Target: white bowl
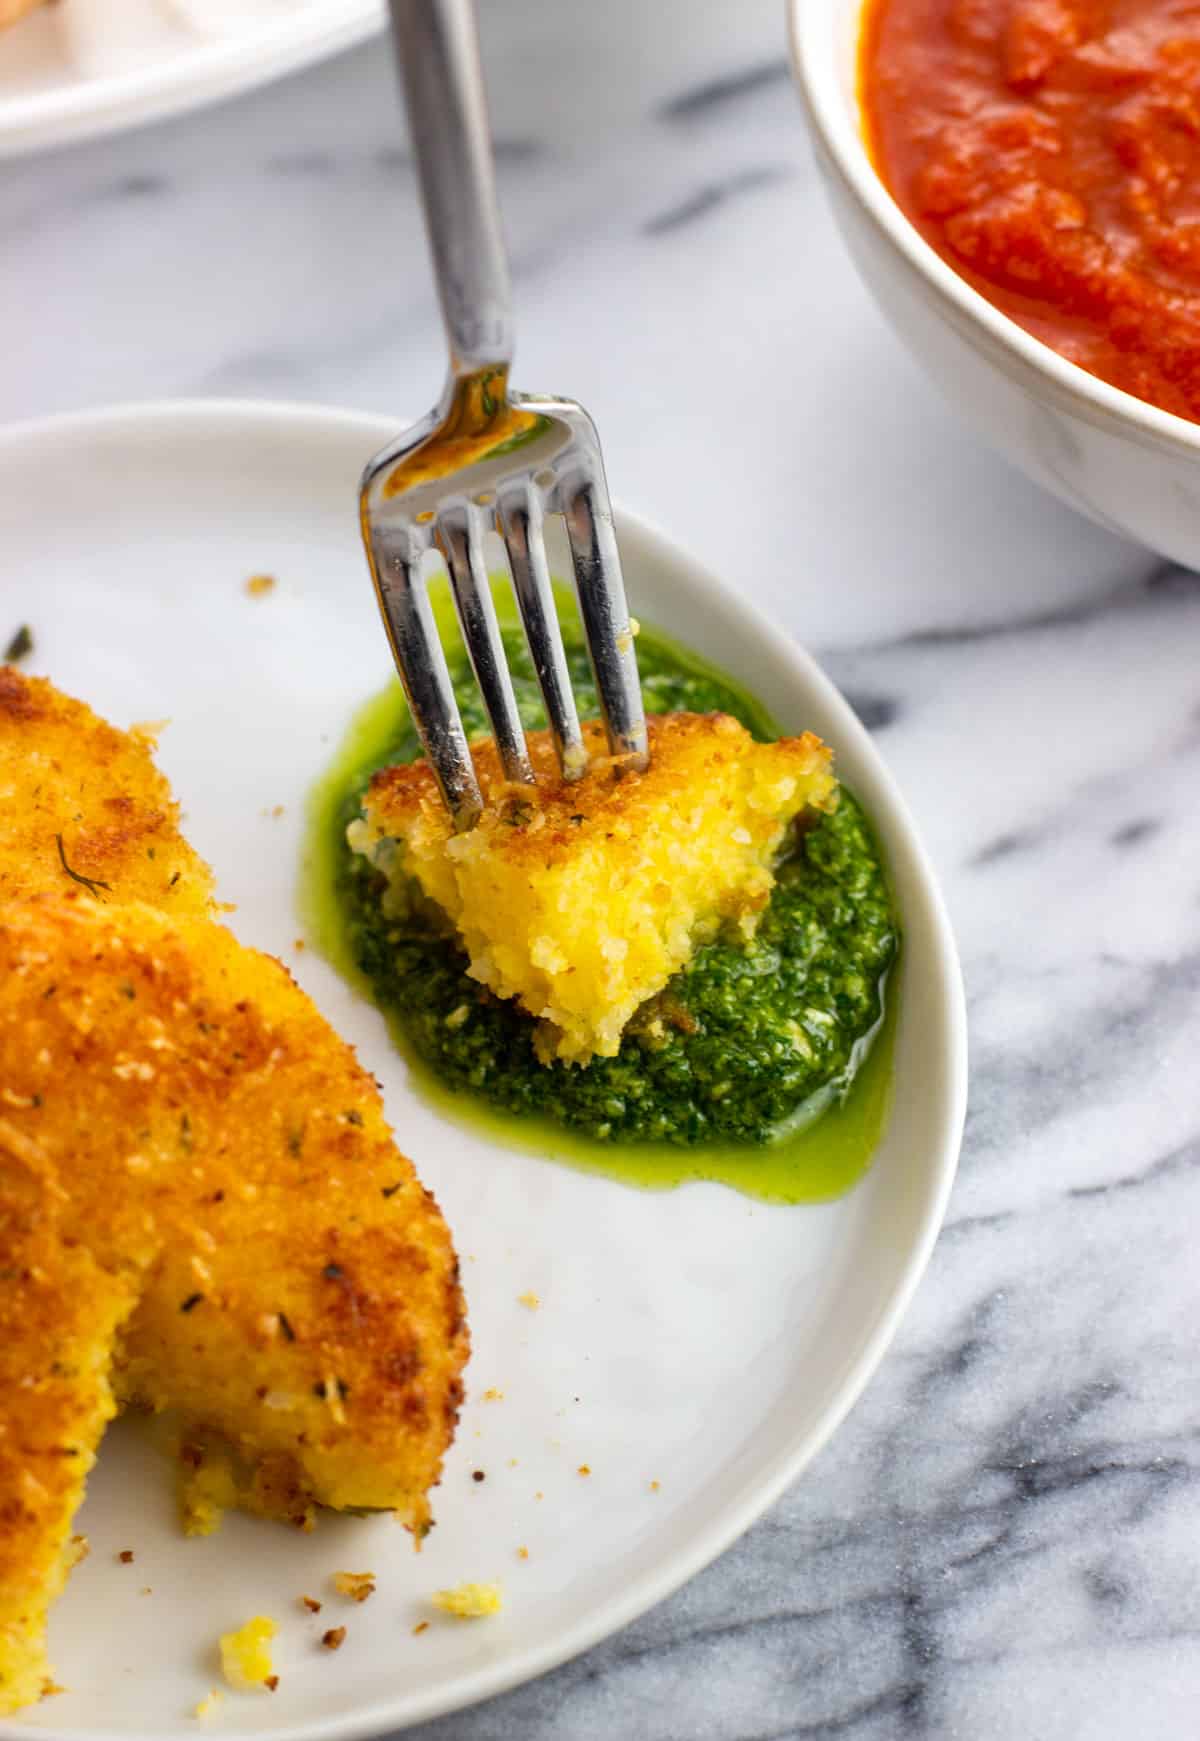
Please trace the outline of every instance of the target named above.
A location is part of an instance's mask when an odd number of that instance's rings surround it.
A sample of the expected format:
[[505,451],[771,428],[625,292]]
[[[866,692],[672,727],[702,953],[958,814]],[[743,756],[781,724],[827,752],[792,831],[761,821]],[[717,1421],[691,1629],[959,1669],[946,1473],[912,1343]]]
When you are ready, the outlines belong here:
[[[304,800],[358,705],[390,676],[390,661],[360,550],[356,483],[365,460],[397,432],[392,422],[314,409],[207,402],[59,418],[0,431],[0,639],[27,620],[37,643],[30,663],[120,723],[172,716],[159,755],[186,810],[188,835],[215,867],[241,937],[281,955],[382,1083],[390,1117],[446,1213],[463,1257],[473,1342],[464,1417],[436,1499],[437,1528],[419,1556],[389,1519],[323,1519],[312,1536],[239,1515],[206,1540],[180,1537],[168,1472],[131,1421],[107,1435],[79,1525],[93,1545],[53,1614],[51,1661],[67,1692],[0,1726],[0,1741],[196,1741],[191,1708],[213,1682],[216,1635],[257,1612],[279,1616],[274,1697],[228,1697],[210,1732],[224,1741],[352,1741],[458,1708],[540,1673],[629,1622],[725,1548],[795,1479],[845,1415],[882,1357],[929,1257],[954,1175],[965,1105],[965,1017],[958,959],[933,874],[893,781],[863,728],[812,659],[699,563],[629,514],[617,517],[633,606],[750,685],[788,730],[811,725],[836,747],[842,772],[868,805],[889,860],[905,934],[892,1115],[873,1167],[850,1194],[832,1203],[772,1208],[710,1183],[647,1194],[492,1143],[477,1127],[455,1125],[417,1093],[380,1017],[310,948],[297,951],[292,889],[301,853]],[[430,1592],[463,1579],[504,1580],[505,1613],[477,1626],[438,1621],[416,1638]],[[328,1596],[331,1571],[372,1568],[379,1593],[360,1610]],[[349,1636],[335,1658],[318,1646],[321,1631],[346,1618]],[[244,579],[257,570],[278,577],[269,598],[248,598]],[[298,1611],[301,1590],[329,1601],[319,1620]]]
[[870,162],[861,132],[855,65],[863,0],[788,0],[793,61],[834,211],[856,265],[888,318],[947,397],[991,444],[1048,489],[1093,519],[1192,567],[1200,565],[1200,426],[1144,403],[1090,375],[1024,331],[960,278],[929,246],[892,199]]

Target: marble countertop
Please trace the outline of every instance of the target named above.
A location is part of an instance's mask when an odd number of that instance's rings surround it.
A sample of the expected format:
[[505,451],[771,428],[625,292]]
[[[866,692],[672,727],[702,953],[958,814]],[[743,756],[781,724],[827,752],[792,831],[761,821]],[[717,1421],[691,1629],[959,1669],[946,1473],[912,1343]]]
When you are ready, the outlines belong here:
[[[1200,580],[1082,522],[982,450],[915,370],[859,284],[828,217],[787,71],[779,0],[484,1],[485,36],[518,307],[520,384],[579,396],[598,418],[615,495],[694,547],[818,654],[875,732],[940,867],[963,954],[973,1026],[972,1103],[960,1177],[929,1274],[884,1366],[835,1440],[770,1516],[676,1597],[588,1655],[498,1701],[416,1731],[427,1741],[764,1741],[768,1738],[1182,1741],[1200,1728],[1200,1430],[1194,1349],[1199,1300],[1200,1120],[1194,1047],[1200,1037],[1200,681]],[[123,137],[0,167],[0,412],[7,420],[123,400],[194,394],[317,400],[411,416],[433,400],[441,378],[441,340],[388,56],[379,42],[238,101]]]

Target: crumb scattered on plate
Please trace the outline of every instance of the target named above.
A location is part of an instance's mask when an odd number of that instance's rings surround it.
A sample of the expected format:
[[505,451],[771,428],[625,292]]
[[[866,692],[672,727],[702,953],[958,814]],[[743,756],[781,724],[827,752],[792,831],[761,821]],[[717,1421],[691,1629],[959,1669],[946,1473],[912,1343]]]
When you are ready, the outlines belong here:
[[520,1546],[517,1550],[517,1556],[520,1561],[528,1561],[529,1557],[529,1552],[528,1548],[524,1546]]
[[418,1636],[428,1630],[429,1626],[429,1621],[421,1621],[412,1628],[412,1632],[414,1636]]
[[322,1636],[322,1645],[330,1650],[336,1650],[340,1648],[346,1636],[346,1626],[327,1629]]
[[580,1476],[585,1477],[590,1476],[592,1472],[590,1466],[586,1464],[580,1464],[577,1471]]
[[253,1690],[267,1685],[273,1674],[273,1665],[269,1646],[277,1631],[276,1623],[267,1616],[255,1616],[239,1628],[221,1636],[219,1642],[222,1671],[229,1685],[240,1690]]
[[661,1483],[657,1480],[652,1480],[649,1484],[649,1491],[656,1493],[660,1491]]
[[301,1605],[311,1613],[315,1614],[320,1612],[322,1608],[322,1603],[318,1600],[307,1595],[302,1595],[299,1599]]
[[117,1556],[119,1563],[125,1564],[129,1564],[133,1563],[135,1558],[133,1550],[129,1549],[124,1549],[119,1552]]
[[524,1306],[531,1311],[539,1308],[541,1304],[539,1296],[534,1291],[526,1291],[518,1296],[518,1303]]
[[32,632],[27,624],[22,624],[18,628],[5,648],[1,662],[15,665],[33,651],[34,643]]
[[220,1689],[213,1687],[209,1692],[194,1708],[193,1714],[196,1719],[204,1719],[212,1715],[223,1700],[224,1695]]
[[372,1572],[355,1573],[349,1572],[339,1572],[333,1575],[332,1582],[338,1593],[360,1603],[364,1601],[374,1593],[376,1588],[375,1577]]
[[483,1392],[483,1401],[499,1401],[504,1399],[504,1392],[495,1387],[490,1387]]
[[244,584],[244,589],[247,595],[256,598],[266,596],[273,592],[277,584],[276,578],[270,574],[260,573],[249,577]]
[[500,1585],[466,1582],[455,1587],[435,1592],[430,1599],[433,1605],[441,1611],[460,1619],[482,1618],[498,1613],[502,1606],[502,1593]]

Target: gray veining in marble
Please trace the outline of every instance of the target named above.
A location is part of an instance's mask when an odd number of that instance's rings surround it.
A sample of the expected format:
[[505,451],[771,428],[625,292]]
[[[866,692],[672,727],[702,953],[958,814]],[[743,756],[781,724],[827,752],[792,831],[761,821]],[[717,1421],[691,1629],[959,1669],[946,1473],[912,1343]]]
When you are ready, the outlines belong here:
[[[1200,1404],[1193,1351],[1200,1308],[1200,818],[1200,580],[1085,524],[1006,469],[953,420],[909,362],[857,282],[828,219],[786,71],[781,10],[774,0],[484,1],[502,187],[519,297],[519,383],[583,398],[604,432],[614,493],[696,548],[819,653],[872,730],[906,791],[944,879],[968,974],[973,1046],[972,1106],[960,1180],[929,1275],[881,1371],[842,1430],[791,1493],[721,1561],[624,1633],[533,1685],[417,1732],[429,1741],[760,1740],[1186,1741],[1200,1733]],[[7,418],[165,394],[257,395],[410,413],[430,402],[441,374],[440,343],[409,166],[384,49],[375,43],[251,97],[122,138],[0,168],[0,413]],[[737,501],[741,519],[705,523],[706,502]]]

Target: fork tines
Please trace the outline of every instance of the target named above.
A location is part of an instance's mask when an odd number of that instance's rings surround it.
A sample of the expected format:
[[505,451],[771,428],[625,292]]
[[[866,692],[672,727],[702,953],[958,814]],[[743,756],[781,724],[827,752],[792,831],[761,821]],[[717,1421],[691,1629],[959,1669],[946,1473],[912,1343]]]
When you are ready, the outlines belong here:
[[647,739],[632,631],[597,437],[586,413],[569,402],[514,397],[507,410],[521,432],[461,464],[461,444],[445,440],[445,469],[438,463],[442,420],[433,418],[374,460],[363,479],[362,525],[381,611],[412,714],[457,829],[470,828],[483,808],[480,789],[426,592],[422,559],[435,547],[444,558],[465,643],[507,779],[530,784],[534,778],[488,580],[483,540],[493,528],[503,536],[518,606],[564,779],[578,778],[587,761],[553,594],[544,541],[544,515],[558,511],[565,520],[583,626],[611,754],[635,769],[646,765]]
[[538,489],[526,480],[517,480],[499,491],[497,519],[505,544],[516,598],[535,670],[546,707],[549,728],[563,773],[569,778],[582,769],[586,761],[577,710],[558,621],[544,544],[543,509]]

